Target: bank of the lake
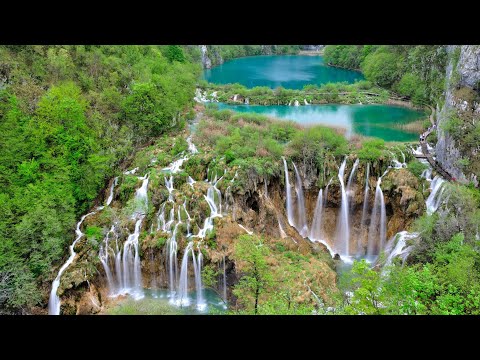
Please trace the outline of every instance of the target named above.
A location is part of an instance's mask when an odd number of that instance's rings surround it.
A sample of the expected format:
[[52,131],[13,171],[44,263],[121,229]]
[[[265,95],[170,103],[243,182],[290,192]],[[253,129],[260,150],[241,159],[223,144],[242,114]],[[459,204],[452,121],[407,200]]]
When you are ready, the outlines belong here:
[[219,109],[227,109],[238,112],[251,112],[277,118],[292,120],[303,125],[312,125],[321,124],[329,126],[346,128],[346,136],[358,135],[383,138],[386,141],[395,141],[402,142],[415,141],[418,137],[418,133],[406,131],[402,126],[425,118],[426,114],[421,111],[410,109],[406,107],[390,105],[345,105],[337,104],[302,106],[286,106],[282,105],[278,106],[274,105],[269,106],[247,105],[231,105],[223,103],[218,103]]

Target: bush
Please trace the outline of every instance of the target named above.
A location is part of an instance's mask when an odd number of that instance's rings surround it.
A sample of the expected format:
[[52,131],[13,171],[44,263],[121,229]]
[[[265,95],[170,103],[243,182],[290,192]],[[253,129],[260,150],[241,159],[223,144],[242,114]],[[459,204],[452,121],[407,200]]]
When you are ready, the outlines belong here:
[[417,177],[420,178],[420,177],[424,170],[426,170],[429,166],[420,162],[416,160],[413,160],[409,162],[407,166],[408,170]]
[[367,140],[362,143],[362,147],[357,153],[359,159],[369,161],[375,161],[383,156],[383,151],[385,148],[385,141],[382,139],[373,139],[371,140]]

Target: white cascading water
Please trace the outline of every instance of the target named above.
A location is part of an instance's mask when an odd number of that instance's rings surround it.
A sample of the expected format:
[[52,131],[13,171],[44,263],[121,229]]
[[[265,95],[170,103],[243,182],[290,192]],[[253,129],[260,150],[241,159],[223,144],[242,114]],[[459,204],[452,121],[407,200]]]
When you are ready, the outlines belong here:
[[394,236],[389,242],[385,248],[385,253],[388,254],[384,267],[391,265],[395,257],[399,257],[402,259],[402,263],[404,263],[411,250],[413,249],[413,245],[406,246],[408,240],[412,240],[418,237],[420,233],[410,233],[406,231],[401,231]]
[[118,242],[118,237],[115,231],[115,227],[113,224],[111,228],[107,234],[103,242],[100,246],[99,257],[105,272],[107,278],[107,282],[110,294],[113,294],[115,290],[115,286],[113,277],[109,262],[109,254],[110,250],[113,254],[115,254],[114,250],[110,247],[109,242],[110,238],[110,234],[113,234]]
[[77,236],[73,243],[69,246],[70,255],[68,259],[60,269],[56,277],[53,282],[48,305],[50,315],[60,315],[60,305],[61,305],[59,296],[57,295],[57,291],[60,284],[61,277],[64,272],[73,261],[76,254],[74,250],[76,243],[82,238],[84,234],[80,229],[80,227],[87,216],[95,214],[97,212],[90,212],[82,217],[77,224],[75,232]]
[[193,249],[193,242],[189,242],[185,249],[184,254],[181,265],[181,271],[179,280],[178,293],[178,297],[173,301],[179,306],[190,306],[190,300],[188,297],[188,260],[190,252],[194,258]]
[[306,99],[304,99],[304,104],[306,105],[310,105]]
[[349,208],[348,210],[350,214],[352,211],[353,203],[352,199],[354,196],[354,192],[352,188],[354,181],[354,177],[359,164],[359,160],[358,157],[354,163],[354,164],[349,177],[348,180],[346,190],[347,195],[349,204]]
[[187,182],[191,187],[193,190],[194,188],[193,184],[197,182],[192,178],[189,176],[188,175]]
[[[366,220],[368,209],[368,201],[369,185],[369,181],[370,163],[367,163],[366,176],[364,195],[363,205],[362,216],[360,225],[363,226],[361,227],[366,226]],[[362,247],[361,237],[358,237],[357,242],[357,255],[364,255],[364,251]]]
[[181,306],[190,306],[190,299],[188,296],[188,278],[189,280],[188,271],[188,261],[191,254],[194,271],[196,294],[197,296],[196,305],[199,310],[202,310],[207,306],[203,297],[203,290],[201,280],[201,273],[203,258],[202,254],[200,250],[197,259],[195,256],[195,252],[193,248],[193,241],[190,241],[185,249],[184,254],[181,265],[181,270],[179,279],[178,294],[177,298],[174,301],[176,305]]
[[196,306],[199,311],[205,310],[206,306],[206,302],[204,298],[203,292],[202,279],[201,277],[203,264],[203,255],[200,249],[197,244],[198,255],[195,260],[195,255],[192,249],[192,253],[194,268],[195,283],[196,291]]
[[142,179],[142,186],[135,192],[135,200],[137,204],[137,208],[131,218],[136,220],[134,232],[130,234],[124,244],[122,259],[122,274],[123,278],[122,287],[119,291],[119,293],[124,294],[128,293],[136,299],[144,297],[142,282],[139,248],[139,243],[138,241],[143,220],[148,208],[148,196],[147,192],[149,180],[148,174],[140,179]]
[[174,188],[173,181],[173,176],[170,176],[168,180],[166,179],[168,178],[164,177],[165,183],[165,187],[167,188],[169,195],[168,200],[169,202],[173,202],[174,200],[173,192]]
[[298,100],[295,100],[294,105],[295,106],[300,106],[300,104]]
[[292,204],[292,200],[291,189],[289,180],[287,164],[285,158],[282,158],[284,163],[285,179],[286,197],[287,217],[288,221],[291,226],[295,226],[294,215],[293,207]]
[[117,185],[118,181],[118,177],[115,177],[110,188],[110,192],[106,202],[106,206],[109,206],[111,203],[113,199],[114,193],[114,187]]
[[300,235],[304,238],[308,236],[308,227],[306,219],[305,203],[303,190],[303,186],[302,181],[295,163],[292,162],[294,168],[296,179],[295,185],[295,189],[297,196],[297,216],[295,224],[298,231]]
[[322,224],[323,216],[323,203],[324,205],[323,196],[323,189],[320,189],[317,198],[316,206],[314,211],[314,215],[312,223],[310,230],[309,238],[313,241],[318,240],[322,240],[323,238]]
[[367,256],[372,257],[379,255],[383,249],[385,244],[386,236],[386,212],[384,198],[383,193],[380,186],[382,178],[388,170],[378,179],[376,187],[374,205],[372,210],[371,221],[369,231],[367,251]]
[[342,257],[349,257],[349,242],[350,236],[348,203],[348,199],[344,183],[344,176],[346,164],[346,157],[340,167],[338,176],[341,186],[341,191],[342,197],[341,208],[339,214],[339,219],[337,227],[337,233],[335,244],[335,251]]
[[443,200],[443,195],[445,188],[444,184],[446,180],[437,175],[431,183],[431,192],[429,196],[426,201],[427,213],[428,215],[432,215],[439,207]]

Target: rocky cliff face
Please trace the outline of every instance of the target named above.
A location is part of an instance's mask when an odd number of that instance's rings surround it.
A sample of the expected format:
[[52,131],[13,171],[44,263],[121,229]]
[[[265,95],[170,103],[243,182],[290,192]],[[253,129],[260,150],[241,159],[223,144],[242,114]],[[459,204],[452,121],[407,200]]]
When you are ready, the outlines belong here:
[[445,102],[439,110],[437,119],[438,133],[438,141],[436,147],[437,160],[443,168],[459,181],[465,183],[473,182],[477,186],[479,185],[480,165],[480,150],[479,141],[480,127],[479,123],[480,119],[480,45],[463,45],[461,46],[448,46],[447,51],[449,55],[449,63],[447,68]]

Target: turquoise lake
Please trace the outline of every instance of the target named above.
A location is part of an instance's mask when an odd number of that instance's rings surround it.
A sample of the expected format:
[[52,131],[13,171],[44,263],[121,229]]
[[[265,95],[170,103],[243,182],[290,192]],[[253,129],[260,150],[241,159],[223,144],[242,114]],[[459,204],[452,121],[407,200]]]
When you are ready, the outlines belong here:
[[203,74],[203,78],[209,82],[218,84],[239,83],[250,88],[257,86],[266,86],[271,88],[275,88],[280,86],[290,89],[302,89],[305,85],[312,84],[318,85],[333,82],[345,82],[352,83],[358,80],[363,80],[364,78],[361,72],[326,66],[321,56],[283,55],[280,56],[274,55],[272,56],[256,56],[239,58],[228,61],[211,69],[206,69]]
[[320,105],[298,106],[299,107],[280,105],[263,106],[259,105],[230,105],[222,103],[218,103],[219,109],[229,109],[238,112],[251,112],[282,119],[292,120],[303,125],[315,125],[319,124],[345,128],[348,136],[357,134],[365,136],[379,137],[387,141],[414,141],[418,139],[418,134],[405,131],[394,126],[396,126],[418,120],[426,116],[424,112],[414,110],[399,106],[383,105],[346,105],[336,104]]

